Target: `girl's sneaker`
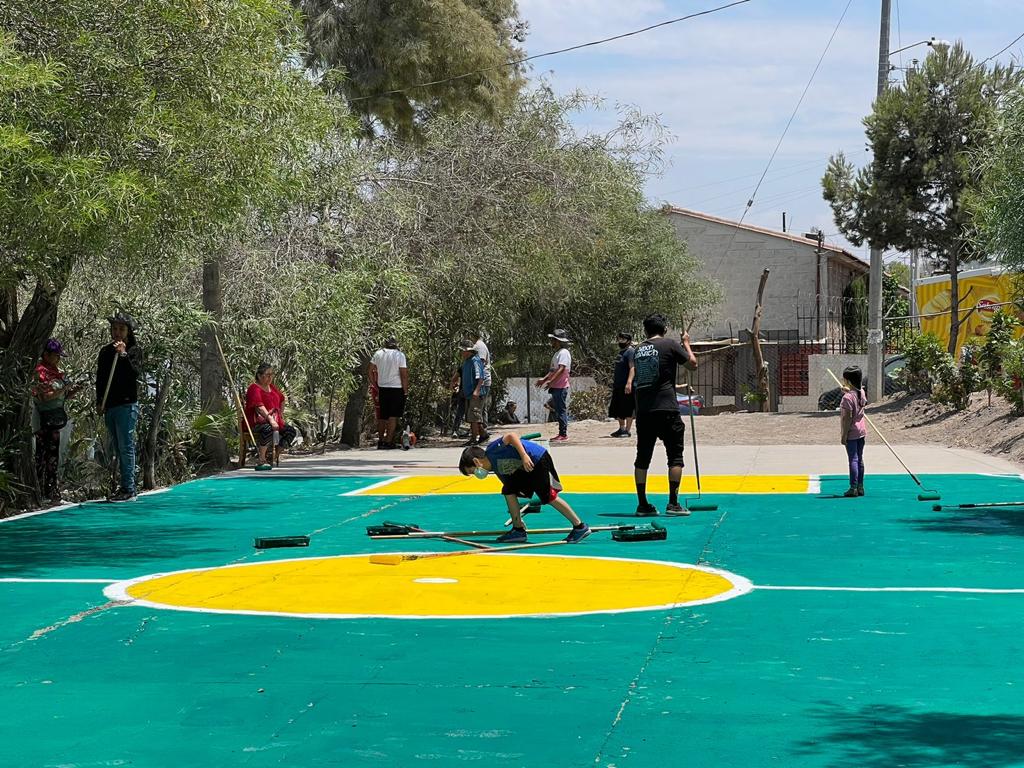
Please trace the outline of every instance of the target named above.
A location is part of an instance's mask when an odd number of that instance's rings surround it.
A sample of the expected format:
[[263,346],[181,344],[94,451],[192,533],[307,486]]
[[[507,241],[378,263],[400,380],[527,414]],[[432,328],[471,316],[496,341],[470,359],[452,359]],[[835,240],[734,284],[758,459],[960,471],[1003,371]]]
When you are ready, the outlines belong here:
[[857,496],[861,496],[861,497],[865,495],[864,485],[860,483],[857,487]]
[[842,495],[845,497],[856,497],[861,495],[856,487],[851,487]]

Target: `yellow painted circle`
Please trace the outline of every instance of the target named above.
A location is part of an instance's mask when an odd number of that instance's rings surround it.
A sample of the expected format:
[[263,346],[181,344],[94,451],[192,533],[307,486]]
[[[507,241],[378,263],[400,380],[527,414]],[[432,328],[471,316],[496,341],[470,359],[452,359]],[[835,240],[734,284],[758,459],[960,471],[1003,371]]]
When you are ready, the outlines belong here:
[[679,563],[588,557],[528,555],[489,555],[411,560],[395,565],[373,564],[366,554],[325,558],[310,558],[221,567],[153,576],[114,585],[106,591],[112,597],[164,608],[235,613],[249,613],[332,618],[377,617],[400,618],[534,616],[646,610],[727,599],[749,590],[749,582],[731,574]]

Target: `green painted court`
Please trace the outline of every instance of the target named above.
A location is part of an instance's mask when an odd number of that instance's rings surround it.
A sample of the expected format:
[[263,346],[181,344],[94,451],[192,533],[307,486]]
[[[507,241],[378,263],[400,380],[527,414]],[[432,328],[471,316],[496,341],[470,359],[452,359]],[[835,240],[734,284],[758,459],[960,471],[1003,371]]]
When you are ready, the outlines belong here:
[[[714,495],[720,510],[660,521],[670,529],[667,542],[618,543],[602,532],[575,546],[554,547],[546,557],[620,558],[708,566],[750,581],[751,591],[717,602],[651,610],[502,618],[316,618],[189,611],[114,603],[103,593],[112,583],[160,573],[282,560],[459,547],[447,543],[371,541],[365,527],[391,519],[443,530],[500,528],[506,513],[498,495],[349,495],[386,477],[285,477],[268,475],[203,479],[123,505],[89,504],[0,523],[0,677],[5,713],[0,722],[3,766],[378,766],[382,765],[593,766],[971,766],[1024,766],[1024,632],[1024,508],[934,511],[905,475],[871,476],[865,499],[840,499],[845,477],[822,477],[811,493]],[[946,504],[1024,500],[1020,476],[934,475],[921,478]],[[635,499],[625,494],[572,494],[569,502],[591,525],[630,522],[609,516],[633,510]],[[255,536],[311,534],[309,549],[253,550]],[[586,589],[586,584],[526,579],[514,585],[524,594]],[[374,574],[320,585],[331,596],[366,588]],[[562,524],[556,512],[529,517],[531,526]],[[525,557],[511,554],[443,559],[447,563]]]

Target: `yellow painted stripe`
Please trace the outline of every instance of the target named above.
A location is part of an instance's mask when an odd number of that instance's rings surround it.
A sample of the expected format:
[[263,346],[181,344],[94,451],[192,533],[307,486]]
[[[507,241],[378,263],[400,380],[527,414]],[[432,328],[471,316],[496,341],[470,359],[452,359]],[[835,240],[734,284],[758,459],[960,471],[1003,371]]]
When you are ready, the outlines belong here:
[[[493,494],[500,492],[501,484],[493,475],[482,481],[472,477],[426,475],[401,477],[385,485],[360,491],[353,495],[387,496],[404,495]],[[808,475],[714,475],[702,478],[702,489],[705,494],[804,494],[809,493],[810,479]],[[629,476],[589,475],[565,475],[561,479],[565,492],[598,494],[633,493],[635,489],[633,478]],[[668,481],[664,474],[648,476],[647,493],[663,494],[668,492]],[[680,492],[687,494],[697,493],[695,477],[683,477]]]

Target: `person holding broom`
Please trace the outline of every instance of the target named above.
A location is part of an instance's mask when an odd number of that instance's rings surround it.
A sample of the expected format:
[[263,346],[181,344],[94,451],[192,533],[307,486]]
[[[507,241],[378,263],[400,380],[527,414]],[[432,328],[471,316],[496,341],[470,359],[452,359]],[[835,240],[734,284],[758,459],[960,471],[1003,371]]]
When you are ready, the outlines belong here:
[[635,423],[637,442],[634,476],[638,503],[636,515],[640,517],[656,516],[659,512],[648,500],[646,494],[646,479],[656,442],[661,439],[667,455],[669,487],[669,501],[665,512],[683,515],[688,514],[678,502],[678,491],[682,476],[685,429],[679,410],[675,392],[678,364],[682,363],[688,370],[697,370],[697,361],[690,347],[688,333],[684,332],[680,342],[664,337],[668,327],[667,319],[659,314],[653,314],[644,319],[643,326],[647,339],[637,346],[634,355],[633,387],[636,394],[636,412]]
[[113,502],[132,501],[135,497],[136,442],[135,433],[139,413],[137,383],[142,371],[143,353],[135,338],[133,319],[126,314],[119,312],[108,319],[111,339],[111,343],[101,348],[97,356],[96,389],[97,412],[103,417],[108,434],[109,455],[116,457],[120,478],[120,488],[108,499]]
[[550,504],[570,522],[572,529],[565,541],[569,543],[578,543],[591,534],[589,526],[581,520],[566,501],[558,496],[562,488],[550,454],[544,446],[529,440],[523,440],[516,434],[510,432],[488,444],[485,448],[477,444],[464,449],[459,464],[459,471],[466,476],[473,474],[480,479],[485,479],[490,472],[494,472],[502,483],[501,492],[505,499],[512,522],[512,529],[498,537],[497,541],[503,543],[525,543],[528,537],[518,499],[537,496],[542,504]]
[[843,382],[847,390],[843,395],[840,406],[841,418],[841,442],[847,449],[850,487],[842,496],[847,497],[864,496],[864,463],[863,454],[867,431],[867,425],[865,416],[866,396],[862,384],[862,370],[856,366],[850,366],[843,371]]

